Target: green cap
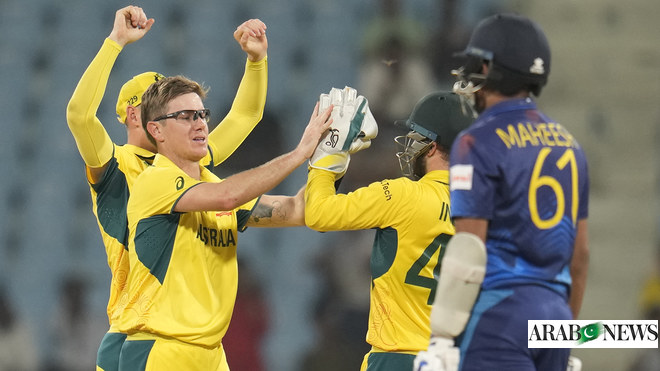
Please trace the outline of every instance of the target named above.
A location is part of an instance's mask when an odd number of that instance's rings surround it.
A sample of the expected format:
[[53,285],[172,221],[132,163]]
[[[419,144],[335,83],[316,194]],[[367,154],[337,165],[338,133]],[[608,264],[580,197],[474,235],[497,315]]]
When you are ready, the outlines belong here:
[[470,126],[476,117],[475,113],[469,103],[462,97],[452,92],[439,91],[431,93],[424,97],[417,103],[408,119],[404,121],[398,121],[394,124],[407,128],[435,141],[447,150],[450,150],[454,140],[460,132]]

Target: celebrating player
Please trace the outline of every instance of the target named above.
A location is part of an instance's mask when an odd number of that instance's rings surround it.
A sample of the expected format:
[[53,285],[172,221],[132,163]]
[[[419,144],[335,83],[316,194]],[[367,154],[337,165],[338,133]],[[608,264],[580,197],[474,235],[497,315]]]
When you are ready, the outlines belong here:
[[415,353],[427,348],[430,332],[429,316],[434,298],[439,264],[447,242],[454,232],[449,213],[449,153],[453,140],[461,130],[467,128],[474,118],[472,108],[454,93],[436,92],[428,95],[419,101],[404,125],[410,130],[407,135],[395,138],[401,149],[397,154],[403,175],[417,178],[416,182],[405,177],[376,182],[347,194],[336,194],[335,181],[343,175],[347,168],[351,152],[356,150],[356,143],[364,147],[363,142],[352,142],[351,133],[365,132],[365,139],[373,135],[367,119],[362,127],[351,125],[351,117],[361,117],[366,100],[347,87],[344,91],[333,89],[328,96],[320,98],[335,105],[335,110],[342,111],[346,125],[336,124],[338,141],[322,140],[312,159],[305,196],[305,220],[308,227],[320,231],[376,229],[371,261],[371,289],[369,322],[367,341],[372,347],[362,363],[361,370],[376,371],[412,370]]
[[261,195],[274,187],[312,155],[320,138],[332,121],[330,117],[331,107],[319,114],[317,104],[298,146],[293,150],[260,166],[231,176],[222,182],[200,162],[207,154],[209,110],[204,107],[205,90],[197,83],[180,76],[161,78],[145,91],[142,101],[142,123],[149,139],[158,149],[151,166],[142,172],[135,181],[127,206],[129,233],[128,250],[130,265],[125,294],[127,305],[119,320],[119,329],[129,334],[121,349],[120,370],[229,370],[222,346],[222,339],[228,327],[237,292],[237,232],[249,227],[304,226],[303,190],[293,197]]
[[477,25],[465,50],[466,63],[455,73],[459,79],[453,90],[473,98],[480,116],[454,143],[450,160],[451,207],[457,234],[449,243],[439,278],[437,295],[431,317],[433,336],[429,350],[417,357],[415,370],[451,370],[451,366],[443,365],[444,354],[449,354],[455,337],[460,350],[460,370],[567,370],[570,349],[529,349],[527,345],[527,320],[569,320],[578,316],[585,288],[588,262],[587,227],[589,183],[585,155],[577,141],[564,127],[540,111],[530,95],[538,96],[546,83],[550,70],[550,49],[545,34],[535,22],[521,15],[499,14],[484,19]]
[[[118,55],[126,45],[142,38],[152,27],[154,20],[148,18],[140,7],[128,6],[117,11],[112,31],[82,76],[67,107],[67,121],[85,163],[93,202],[93,210],[97,218],[105,246],[112,278],[107,309],[110,326],[100,345],[97,357],[97,367],[104,371],[117,370],[120,349],[125,337],[117,328],[116,322],[119,315],[118,302],[125,285],[128,268],[126,249],[128,235],[126,205],[135,177],[144,170],[153,159],[156,148],[147,138],[141,124],[141,101],[143,93],[149,85],[164,77],[159,73],[145,72],[128,81],[121,89],[117,103],[117,114],[120,122],[126,126],[127,144],[118,146],[111,139],[96,114],[104,93],[111,69]],[[217,165],[226,159],[242,142],[261,119],[265,103],[267,83],[267,41],[264,24],[258,20],[249,20],[238,27],[233,36],[247,55],[245,72],[230,112],[208,137],[209,155],[202,161],[211,165]]]

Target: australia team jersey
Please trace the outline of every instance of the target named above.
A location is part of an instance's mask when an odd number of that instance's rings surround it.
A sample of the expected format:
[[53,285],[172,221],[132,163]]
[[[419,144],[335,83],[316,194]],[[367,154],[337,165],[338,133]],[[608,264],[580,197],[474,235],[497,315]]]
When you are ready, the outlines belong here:
[[486,244],[488,259],[483,289],[492,289],[521,284],[540,284],[567,295],[571,282],[569,267],[573,252],[577,221],[587,217],[589,184],[585,154],[573,136],[562,126],[540,112],[533,101],[528,98],[503,102],[484,111],[477,120],[456,139],[451,152],[451,217],[487,219],[489,223]]
[[[94,214],[96,215],[106,252],[108,265],[111,272],[110,294],[107,306],[107,312],[112,331],[116,330],[115,323],[120,313],[118,306],[118,301],[122,291],[124,290],[129,267],[127,250],[128,230],[126,209],[130,191],[136,178],[152,161],[154,157],[153,153],[136,146],[128,144],[121,146],[114,145],[114,152],[100,181],[95,184],[90,184]],[[210,153],[201,161],[211,168],[211,157]]]
[[126,212],[126,207],[129,195],[129,191],[135,179],[153,160],[153,153],[136,146],[128,145],[114,146],[114,153],[100,181],[95,184],[90,185],[94,213],[97,217],[98,224],[100,229],[107,256],[107,261],[112,274],[107,312],[110,323],[113,327],[119,315],[118,302],[121,293],[124,289],[129,267],[126,249],[128,234]]
[[370,299],[370,309],[367,341],[377,351],[407,352],[414,353],[427,348],[430,336],[430,319],[431,305],[435,297],[436,281],[440,267],[439,262],[447,242],[455,232],[449,213],[448,171],[431,171],[418,181],[412,181],[406,178],[391,179],[373,183],[348,194],[335,194],[334,181],[335,174],[324,170],[310,169],[306,191],[306,222],[309,227],[321,231],[375,229],[376,233],[370,263],[372,280]]
[[235,210],[223,212],[193,212],[179,213],[173,211],[177,202],[186,191],[203,182],[220,182],[218,178],[206,168],[201,167],[201,181],[191,178],[164,156],[156,155],[153,165],[144,170],[136,180],[127,207],[129,233],[128,248],[130,267],[126,290],[122,299],[125,309],[119,321],[119,330],[128,334],[145,333],[207,347],[218,347],[227,329],[233,309],[236,294],[238,277],[236,251],[238,230],[243,230],[256,199]]
[[[117,307],[120,294],[124,287],[128,268],[126,249],[128,234],[126,211],[126,205],[134,180],[151,161],[154,154],[139,147],[128,144],[120,146],[114,144],[96,114],[103,97],[111,70],[122,48],[119,44],[107,38],[81,78],[67,107],[67,122],[75,140],[80,153],[87,167],[107,167],[100,181],[90,185],[93,207],[102,236],[112,277],[107,310],[111,331],[116,331],[115,324],[118,314]],[[230,156],[243,141],[261,119],[265,102],[267,85],[267,58],[257,62],[246,61],[245,72],[230,112],[209,135],[209,152],[200,162],[210,169]]]
[[[110,293],[107,308],[107,313],[112,330],[116,330],[115,323],[119,315],[118,302],[121,292],[124,290],[129,267],[127,250],[128,230],[126,209],[130,191],[136,178],[153,161],[154,153],[136,146],[127,144],[122,146],[114,145],[114,152],[100,181],[95,184],[90,184],[94,214],[96,215],[106,252],[108,265],[111,271]],[[211,163],[211,156],[207,155],[202,162]]]

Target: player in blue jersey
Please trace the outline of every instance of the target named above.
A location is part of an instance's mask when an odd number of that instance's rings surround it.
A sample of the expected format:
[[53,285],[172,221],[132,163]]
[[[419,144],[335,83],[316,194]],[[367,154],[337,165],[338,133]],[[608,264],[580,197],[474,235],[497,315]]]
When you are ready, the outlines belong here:
[[[454,87],[455,92],[471,97],[480,116],[453,144],[450,160],[451,213],[456,226],[456,236],[450,241],[440,275],[437,294],[431,317],[433,336],[429,350],[417,358],[417,370],[442,370],[451,368],[451,362],[444,362],[443,356],[452,346],[452,337],[460,349],[460,370],[567,370],[570,349],[547,349],[527,348],[527,320],[570,320],[578,316],[585,288],[588,262],[587,227],[589,183],[585,155],[575,138],[561,125],[539,110],[531,95],[538,96],[546,83],[550,69],[550,48],[544,33],[536,23],[521,15],[499,14],[484,19],[477,25],[464,52],[465,64],[455,72],[459,80]],[[446,282],[465,282],[467,289]],[[440,367],[429,366],[440,359]],[[461,269],[450,269],[459,263]]]

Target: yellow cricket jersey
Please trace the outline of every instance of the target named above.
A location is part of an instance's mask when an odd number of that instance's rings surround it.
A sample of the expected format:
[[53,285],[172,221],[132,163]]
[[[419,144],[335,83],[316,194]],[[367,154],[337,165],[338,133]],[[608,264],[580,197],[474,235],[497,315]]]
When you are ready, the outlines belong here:
[[119,330],[130,334],[150,334],[206,347],[219,347],[229,324],[235,301],[238,277],[236,252],[237,230],[243,230],[253,207],[257,203],[257,198],[233,211],[221,212],[196,212],[178,213],[172,211],[180,198],[186,191],[203,182],[220,182],[219,178],[202,166],[201,181],[190,177],[164,156],[156,155],[152,166],[148,167],[137,179],[128,202],[127,211],[129,227],[129,250],[130,269],[123,301],[126,306],[119,321]]
[[435,296],[436,281],[440,268],[439,262],[448,241],[455,232],[449,213],[449,202],[448,171],[432,171],[416,182],[406,178],[391,179],[373,183],[348,194],[335,194],[333,173],[318,169],[310,169],[305,196],[305,217],[308,227],[321,231],[352,230],[375,228],[376,232],[370,264],[372,278],[367,342],[377,351],[416,352],[427,348],[430,336],[430,318],[431,306]]
[[[128,233],[126,205],[134,180],[153,159],[154,154],[139,147],[127,144],[122,146],[114,144],[96,114],[103,97],[111,70],[122,49],[120,45],[109,39],[105,39],[104,43],[82,76],[67,106],[67,123],[73,135],[80,153],[87,167],[108,166],[100,182],[90,185],[94,213],[97,219],[106,251],[108,262],[112,275],[107,311],[110,324],[110,331],[117,330],[114,324],[118,316],[118,300],[124,287],[128,268],[128,264],[126,251]],[[244,75],[229,113],[209,135],[209,154],[200,162],[210,169],[227,159],[245,139],[263,117],[267,88],[267,58],[257,62],[246,61]]]
[[114,146],[115,150],[107,168],[100,181],[95,184],[90,184],[93,208],[101,233],[106,252],[108,265],[111,271],[110,293],[107,308],[107,312],[112,331],[115,331],[114,324],[119,316],[118,303],[121,293],[124,289],[129,267],[126,247],[128,238],[128,232],[126,214],[126,207],[131,187],[135,179],[153,160],[154,153],[129,144],[122,146]]

